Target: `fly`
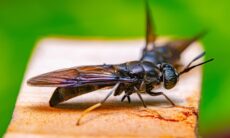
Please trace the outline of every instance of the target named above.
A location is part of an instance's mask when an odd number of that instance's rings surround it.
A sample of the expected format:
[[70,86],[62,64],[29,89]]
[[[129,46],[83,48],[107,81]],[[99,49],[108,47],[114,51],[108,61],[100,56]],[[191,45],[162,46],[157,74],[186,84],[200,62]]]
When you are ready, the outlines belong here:
[[[181,75],[187,72],[196,67],[212,61],[214,59],[210,59],[204,62],[198,64],[192,65],[193,62],[199,59],[205,55],[205,52],[201,53],[190,62],[182,71],[178,71],[175,67],[175,61],[180,59],[178,57],[173,59],[175,53],[171,53],[171,55],[167,58],[161,58],[165,56],[165,52],[157,56],[152,56],[150,52],[155,53],[157,47],[154,46],[155,38],[155,35],[153,35],[152,30],[150,18],[149,8],[147,6],[147,26],[146,45],[143,51],[143,55],[141,59],[137,61],[126,62],[121,64],[83,66],[70,68],[51,72],[40,75],[32,78],[27,81],[28,84],[33,86],[48,87],[57,87],[52,96],[49,102],[49,106],[53,107],[74,97],[82,95],[99,89],[106,88],[112,88],[108,94],[101,102],[91,106],[85,110],[81,115],[77,121],[77,125],[79,125],[82,118],[89,112],[103,105],[106,101],[111,95],[117,96],[123,94],[121,101],[127,99],[130,103],[131,101],[130,95],[137,94],[144,107],[147,107],[142,97],[141,93],[146,93],[151,96],[157,96],[161,95],[165,97],[169,102],[172,106],[175,106],[174,102],[166,95],[162,92],[158,92],[154,91],[154,88],[162,84],[165,89],[170,89],[174,87],[177,83]],[[162,47],[166,49],[171,45],[167,45]],[[154,47],[154,49],[149,49],[149,46]],[[169,51],[175,51],[170,49]]]

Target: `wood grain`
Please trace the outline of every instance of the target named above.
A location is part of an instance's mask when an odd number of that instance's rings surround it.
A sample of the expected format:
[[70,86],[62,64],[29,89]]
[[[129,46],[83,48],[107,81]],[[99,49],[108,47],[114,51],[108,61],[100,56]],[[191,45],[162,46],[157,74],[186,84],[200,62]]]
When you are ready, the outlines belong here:
[[[5,136],[6,138],[15,137],[162,137],[197,137],[197,132],[198,107],[200,97],[202,73],[200,68],[195,69],[181,77],[179,82],[176,87],[171,90],[166,90],[161,88],[157,91],[163,91],[178,105],[186,107],[172,107],[162,96],[154,97],[144,95],[143,97],[149,108],[145,109],[135,94],[131,95],[132,101],[131,105],[126,101],[123,103],[120,102],[121,96],[116,97],[112,97],[100,108],[89,113],[82,121],[82,125],[78,126],[75,125],[77,119],[84,109],[98,102],[104,98],[108,90],[102,90],[94,92],[78,97],[72,99],[55,108],[49,107],[48,102],[55,88],[35,87],[27,86],[26,81],[30,77],[53,70],[75,66],[100,64],[107,63],[120,63],[133,60],[137,60],[140,56],[144,44],[144,40],[123,40],[119,41],[111,40],[95,41],[77,40],[59,39],[52,38],[39,41],[33,53],[23,80],[12,119]],[[186,64],[193,58],[203,50],[197,42],[188,48],[183,54],[181,63]],[[164,40],[158,42],[163,44]]]

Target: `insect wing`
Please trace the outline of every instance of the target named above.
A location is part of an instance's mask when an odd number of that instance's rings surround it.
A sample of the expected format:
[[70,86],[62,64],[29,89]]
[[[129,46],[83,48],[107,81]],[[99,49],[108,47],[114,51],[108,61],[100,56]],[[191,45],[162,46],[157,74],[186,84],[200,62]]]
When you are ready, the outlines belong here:
[[113,85],[117,83],[118,81],[123,82],[132,82],[133,80],[129,78],[122,78],[115,74],[115,70],[113,66],[108,66],[101,65],[97,66],[85,66],[72,68],[55,71],[40,75],[29,79],[27,83],[30,85],[37,86],[56,87],[74,87],[86,85],[98,85],[102,84]]
[[202,37],[207,33],[207,31],[203,31],[199,33],[191,38],[187,39],[184,39],[172,41],[169,42],[165,45],[171,48],[175,49],[180,53],[181,53],[188,47],[193,43]]
[[157,36],[156,36],[155,32],[155,28],[153,24],[151,12],[148,2],[146,0],[146,43],[145,50],[150,50],[154,48],[155,46],[154,42],[155,42]]

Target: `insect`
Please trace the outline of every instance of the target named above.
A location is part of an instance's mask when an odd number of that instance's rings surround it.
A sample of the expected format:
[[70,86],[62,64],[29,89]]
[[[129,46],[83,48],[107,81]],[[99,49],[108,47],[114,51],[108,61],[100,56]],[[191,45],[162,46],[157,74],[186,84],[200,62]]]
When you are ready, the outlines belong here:
[[[130,103],[131,101],[130,95],[136,93],[145,108],[147,107],[141,95],[142,93],[146,93],[152,96],[157,96],[162,95],[168,100],[171,105],[175,105],[173,101],[166,95],[162,92],[158,92],[154,91],[155,87],[162,84],[164,88],[169,89],[173,88],[177,83],[181,75],[187,72],[196,67],[212,61],[214,59],[210,59],[204,62],[198,64],[192,65],[193,62],[199,59],[205,55],[205,52],[201,53],[190,62],[182,71],[178,71],[174,66],[175,61],[180,57],[177,57],[172,60],[171,59],[175,56],[173,55],[168,58],[163,58],[163,60],[160,60],[159,56],[152,56],[151,53],[155,51],[149,48],[150,44],[154,44],[155,38],[151,30],[149,9],[147,11],[147,25],[146,46],[144,50],[142,58],[140,60],[123,63],[114,65],[110,64],[86,66],[75,67],[51,72],[40,75],[32,78],[27,81],[28,85],[36,86],[57,87],[52,96],[49,102],[51,107],[58,105],[60,103],[70,99],[74,97],[88,93],[99,89],[106,88],[111,88],[111,89],[105,98],[101,102],[94,105],[86,109],[81,115],[77,121],[77,125],[79,125],[82,118],[89,112],[99,107],[104,104],[109,97],[113,94],[115,96],[123,94],[121,101],[127,99]],[[163,56],[166,53],[162,52]],[[166,46],[163,47],[167,50]]]

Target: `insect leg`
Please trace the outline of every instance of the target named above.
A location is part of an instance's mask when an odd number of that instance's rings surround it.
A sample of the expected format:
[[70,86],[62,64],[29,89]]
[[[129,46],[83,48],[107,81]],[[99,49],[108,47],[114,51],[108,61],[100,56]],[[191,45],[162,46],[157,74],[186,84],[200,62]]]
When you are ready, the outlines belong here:
[[109,97],[109,95],[110,97],[115,90],[116,90],[120,83],[117,83],[108,94],[101,102],[93,105],[83,111],[83,112],[78,119],[76,125],[80,125],[80,122],[83,117],[88,113],[93,110],[101,106],[102,106],[103,102],[104,104],[105,102]]
[[129,103],[131,103],[131,99],[129,95],[127,97]]
[[147,108],[147,107],[139,91],[135,86],[134,88],[138,96],[142,103],[145,108]]
[[122,103],[124,100],[127,96],[128,95],[124,95],[121,100]]
[[162,95],[170,102],[172,106],[176,106],[170,98],[162,92],[155,92],[147,91],[148,94],[152,96],[157,96]]
[[121,100],[121,102],[123,102],[127,96],[128,95],[124,95]]
[[129,103],[131,103],[131,100],[130,95],[125,94],[122,98],[121,101],[122,103],[125,99],[126,98],[127,98]]

